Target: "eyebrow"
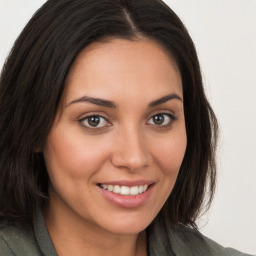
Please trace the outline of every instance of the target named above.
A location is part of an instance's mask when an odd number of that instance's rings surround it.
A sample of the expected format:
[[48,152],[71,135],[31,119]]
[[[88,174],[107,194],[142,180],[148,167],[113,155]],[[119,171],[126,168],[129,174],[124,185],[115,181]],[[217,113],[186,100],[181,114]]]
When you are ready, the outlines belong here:
[[[103,99],[86,96],[82,96],[82,97],[75,99],[66,105],[65,107],[67,107],[73,104],[78,103],[88,102],[92,104],[94,104],[100,106],[112,108],[117,108],[117,104],[112,101],[107,100]],[[160,98],[149,103],[148,107],[154,107],[158,105],[162,104],[170,100],[176,99],[182,102],[182,98],[178,95],[174,93],[167,95]]]
[[162,104],[170,100],[176,99],[182,102],[182,98],[177,94],[174,93],[167,95],[160,98],[151,102],[148,106],[150,107],[154,107],[158,105]]
[[117,108],[117,105],[113,102],[108,100],[97,98],[95,98],[87,96],[85,96],[75,99],[69,103],[65,105],[67,106],[65,107],[67,107],[73,104],[78,103],[88,102],[96,105],[106,107],[113,108]]

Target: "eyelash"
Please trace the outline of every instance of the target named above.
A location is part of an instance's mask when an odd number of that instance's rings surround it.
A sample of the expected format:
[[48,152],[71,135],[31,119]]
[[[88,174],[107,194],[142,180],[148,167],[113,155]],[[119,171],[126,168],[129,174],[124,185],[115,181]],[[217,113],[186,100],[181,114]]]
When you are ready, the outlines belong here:
[[[98,114],[91,114],[93,115],[89,115],[79,120],[79,122],[83,127],[87,129],[94,130],[105,129],[103,128],[111,126],[111,123],[104,117]],[[88,122],[91,121],[88,119],[91,119],[92,122],[94,117],[94,119],[99,119],[99,124],[101,124],[103,122],[107,124],[100,127],[99,128],[97,123],[95,126],[89,124]]]
[[[93,115],[89,115],[79,120],[79,122],[83,128],[85,128],[89,130],[96,131],[106,128],[112,125],[108,120],[108,119],[98,114],[91,114]],[[173,122],[177,120],[177,118],[175,115],[168,113],[164,113],[160,112],[160,113],[155,114],[148,119],[147,122],[148,125],[156,126],[156,128],[167,128],[172,126]],[[155,121],[152,119],[158,117],[156,116],[161,117],[159,116],[164,117],[164,119],[163,124],[159,124],[159,125],[153,122]],[[99,123],[94,126],[88,123],[90,120],[90,117],[92,122],[94,118],[95,119],[99,119],[98,121]],[[170,119],[168,120],[166,124],[166,118]],[[101,126],[100,127],[97,125],[101,124]],[[152,120],[152,121],[150,124],[150,120]],[[103,126],[102,124],[103,122]]]
[[148,124],[151,125],[156,126],[156,128],[167,128],[171,126],[172,126],[173,122],[175,122],[177,119],[178,118],[174,115],[169,113],[161,112],[156,114],[152,116],[151,116],[149,120],[154,120],[152,119],[160,116],[163,117],[163,116],[165,117],[163,122],[166,122],[166,118],[167,116],[169,120],[168,122],[167,120],[167,123],[165,123],[158,125],[154,123]]

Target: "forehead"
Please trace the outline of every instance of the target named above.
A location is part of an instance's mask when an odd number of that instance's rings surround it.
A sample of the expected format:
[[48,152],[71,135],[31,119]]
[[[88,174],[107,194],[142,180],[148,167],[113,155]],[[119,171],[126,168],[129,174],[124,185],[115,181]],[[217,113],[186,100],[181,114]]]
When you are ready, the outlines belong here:
[[135,90],[145,97],[147,93],[151,93],[165,94],[167,90],[173,90],[182,94],[182,84],[179,70],[174,60],[166,50],[159,44],[153,41],[147,40],[137,40],[113,39],[106,42],[101,42],[93,43],[85,48],[79,55],[72,66],[66,80],[65,101],[66,103],[75,97],[79,97],[83,90],[87,94],[93,93],[93,96],[102,97],[113,97],[115,92],[122,93],[129,95],[129,91]]

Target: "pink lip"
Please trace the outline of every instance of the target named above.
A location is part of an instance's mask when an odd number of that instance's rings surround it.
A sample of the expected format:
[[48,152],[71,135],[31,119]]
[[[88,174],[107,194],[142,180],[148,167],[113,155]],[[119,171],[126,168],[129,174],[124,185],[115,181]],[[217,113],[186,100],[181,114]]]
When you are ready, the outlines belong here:
[[[149,199],[152,193],[154,186],[154,184],[150,183],[148,183],[151,184],[145,192],[134,196],[128,195],[122,195],[111,192],[102,188],[98,186],[97,187],[100,191],[105,199],[111,203],[117,206],[125,208],[134,208],[139,207],[145,204]],[[133,184],[135,183],[130,183],[128,184],[126,183],[122,186],[137,186]],[[145,184],[149,184],[146,182],[147,183],[139,183],[140,185]],[[115,183],[110,183],[109,184],[113,185]],[[119,185],[120,185],[120,183],[116,183]],[[108,183],[104,183],[104,184],[108,184]]]

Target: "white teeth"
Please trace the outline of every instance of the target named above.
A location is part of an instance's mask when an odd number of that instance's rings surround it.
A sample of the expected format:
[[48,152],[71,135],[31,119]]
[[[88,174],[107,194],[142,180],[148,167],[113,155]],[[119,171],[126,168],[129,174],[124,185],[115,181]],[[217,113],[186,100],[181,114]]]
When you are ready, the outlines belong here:
[[139,186],[133,186],[135,187],[131,187],[130,190],[130,195],[138,195],[138,190],[139,192],[138,187]]
[[121,190],[120,186],[116,185],[115,185],[113,189],[113,192],[119,194],[120,194]]
[[138,189],[138,193],[143,193],[144,187],[143,185],[140,185]]
[[123,195],[129,195],[130,193],[130,188],[126,186],[121,186],[121,190],[120,194]]
[[104,189],[112,192],[117,194],[124,195],[137,195],[143,193],[148,189],[148,185],[143,185],[130,187],[126,186],[112,185],[101,184],[100,186]]
[[109,191],[113,191],[114,187],[113,185],[105,185],[108,187],[106,189]]

